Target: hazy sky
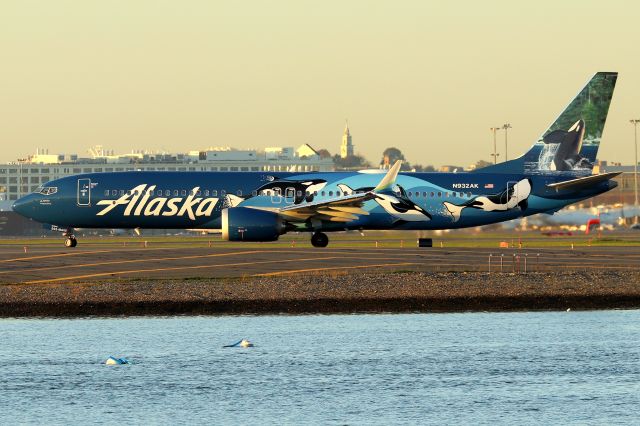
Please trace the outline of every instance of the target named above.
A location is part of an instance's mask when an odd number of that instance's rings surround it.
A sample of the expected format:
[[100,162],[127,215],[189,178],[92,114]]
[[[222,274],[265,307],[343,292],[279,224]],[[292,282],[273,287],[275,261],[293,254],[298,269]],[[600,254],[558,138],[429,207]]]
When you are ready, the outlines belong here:
[[[268,146],[295,146],[306,143],[338,153],[345,118],[349,119],[356,152],[377,163],[385,147],[398,146],[412,163],[469,165],[481,158],[489,161],[493,143],[489,127],[510,122],[510,158],[525,151],[596,71],[616,71],[620,73],[598,158],[631,163],[633,156],[633,128],[628,119],[640,117],[640,3],[623,1],[353,1],[165,1],[153,0],[99,1],[1,0],[0,9],[0,162],[10,161],[46,146],[53,153],[83,153],[97,143],[121,153],[139,149],[181,151],[217,146],[256,148]],[[499,134],[499,152],[503,152],[503,133]]]

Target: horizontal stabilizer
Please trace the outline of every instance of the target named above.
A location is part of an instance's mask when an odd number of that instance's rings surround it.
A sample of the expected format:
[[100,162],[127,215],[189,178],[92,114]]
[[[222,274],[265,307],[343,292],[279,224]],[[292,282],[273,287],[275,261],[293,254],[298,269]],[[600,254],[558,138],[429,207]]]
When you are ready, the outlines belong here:
[[555,189],[556,191],[565,190],[578,190],[582,188],[586,188],[605,181],[609,180],[622,173],[623,172],[611,172],[588,176],[547,185],[548,188]]

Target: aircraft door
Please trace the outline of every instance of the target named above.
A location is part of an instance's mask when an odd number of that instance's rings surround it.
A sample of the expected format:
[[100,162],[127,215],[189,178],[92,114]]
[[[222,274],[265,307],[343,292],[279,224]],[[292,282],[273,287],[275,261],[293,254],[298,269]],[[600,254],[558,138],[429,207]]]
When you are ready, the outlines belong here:
[[[517,188],[516,183],[517,185],[517,181],[511,181],[507,182],[507,190],[506,192],[502,194],[501,200],[500,200],[502,204],[508,204],[510,200],[516,200],[518,199]],[[511,208],[516,206],[510,206],[509,204],[508,208]]]
[[87,178],[82,179],[78,179],[77,186],[77,206],[91,206],[91,180]]
[[285,190],[285,202],[288,204],[292,204],[295,202],[295,198],[296,194],[295,188],[291,187],[287,187]]

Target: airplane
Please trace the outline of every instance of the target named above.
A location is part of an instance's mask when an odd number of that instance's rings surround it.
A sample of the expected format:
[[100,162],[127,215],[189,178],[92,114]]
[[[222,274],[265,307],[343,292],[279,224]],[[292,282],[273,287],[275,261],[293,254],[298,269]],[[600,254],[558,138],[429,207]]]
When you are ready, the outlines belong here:
[[541,213],[553,213],[566,206],[606,192],[618,186],[612,179],[619,173],[591,174],[617,78],[616,72],[597,72],[547,130],[539,137],[528,151],[518,158],[468,172],[444,173],[400,173],[401,161],[396,162],[388,171],[305,172],[180,172],[146,171],[80,174],[50,181],[15,202],[13,210],[24,216],[62,231],[67,248],[77,246],[74,228],[142,229],[146,228],[220,230],[223,239],[229,241],[274,241],[287,232],[310,232],[313,247],[327,247],[329,239],[326,233],[349,230],[437,230],[482,226]]

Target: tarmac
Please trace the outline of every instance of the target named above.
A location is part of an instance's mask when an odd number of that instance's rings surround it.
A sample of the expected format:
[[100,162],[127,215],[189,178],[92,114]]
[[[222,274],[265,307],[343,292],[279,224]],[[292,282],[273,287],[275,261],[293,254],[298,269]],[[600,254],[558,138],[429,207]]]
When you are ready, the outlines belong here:
[[335,274],[359,274],[365,272],[395,272],[402,271],[425,272],[473,272],[510,273],[584,271],[640,271],[640,246],[526,249],[508,248],[448,248],[444,247],[418,248],[414,247],[394,248],[377,247],[331,248],[292,247],[287,244],[269,245],[251,244],[246,247],[218,242],[210,246],[201,244],[139,243],[122,244],[117,242],[85,244],[81,241],[77,248],[71,249],[55,245],[34,245],[29,247],[8,244],[0,246],[0,283],[29,284],[72,282],[92,282],[119,279],[155,279],[230,278]]

